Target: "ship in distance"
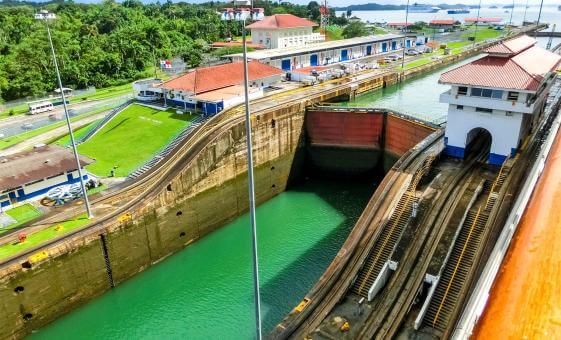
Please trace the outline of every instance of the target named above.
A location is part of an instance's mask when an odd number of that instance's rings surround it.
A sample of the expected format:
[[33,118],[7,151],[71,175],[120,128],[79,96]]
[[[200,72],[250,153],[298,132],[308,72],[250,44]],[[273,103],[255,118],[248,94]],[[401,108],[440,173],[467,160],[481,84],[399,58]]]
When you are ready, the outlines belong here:
[[449,14],[465,14],[470,13],[470,10],[467,8],[457,8],[453,9],[450,9],[446,12]]
[[414,13],[434,13],[439,12],[441,8],[433,6],[415,3],[411,6],[409,6],[409,12]]

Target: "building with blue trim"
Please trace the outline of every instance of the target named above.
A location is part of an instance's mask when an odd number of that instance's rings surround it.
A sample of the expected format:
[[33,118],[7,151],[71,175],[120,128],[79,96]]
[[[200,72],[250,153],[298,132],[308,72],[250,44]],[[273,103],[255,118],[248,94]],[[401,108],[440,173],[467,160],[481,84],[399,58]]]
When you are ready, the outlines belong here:
[[[373,35],[332,41],[307,44],[302,46],[286,47],[253,51],[247,53],[248,60],[254,60],[281,69],[285,71],[312,66],[322,66],[373,56],[382,56],[389,53],[395,53],[399,51],[403,48],[412,48],[416,46],[417,38],[413,36],[407,36],[400,34],[385,34],[381,35]],[[225,56],[233,61],[238,61],[243,60],[243,55],[239,53]]]
[[[76,161],[71,150],[54,145],[48,145],[32,149],[33,150],[0,157],[0,205],[3,207],[30,199],[44,194],[52,188],[62,185],[78,182],[79,178]],[[93,160],[80,155],[80,163],[83,168],[89,164],[93,163]],[[83,170],[84,179],[88,179],[87,171]]]
[[496,44],[486,49],[486,56],[441,74],[440,83],[449,84],[451,89],[440,95],[440,101],[449,104],[445,138],[446,145],[445,154],[463,159],[474,142],[480,138],[490,137],[491,142],[488,163],[496,165],[502,164],[507,158],[515,155],[523,143],[526,136],[536,128],[543,113],[550,87],[555,79],[561,60],[561,56],[538,47],[535,40],[527,36],[522,36]]
[[[243,88],[244,70],[242,61],[215,66],[198,68],[185,74],[164,82],[157,80],[146,80],[133,83],[136,99],[142,101],[158,101],[165,107],[171,106],[186,111],[198,111],[206,114],[213,115],[229,107],[242,103],[244,99]],[[276,68],[257,62],[248,62],[249,91],[250,99],[258,98],[264,95],[263,90],[281,81],[284,72]]]

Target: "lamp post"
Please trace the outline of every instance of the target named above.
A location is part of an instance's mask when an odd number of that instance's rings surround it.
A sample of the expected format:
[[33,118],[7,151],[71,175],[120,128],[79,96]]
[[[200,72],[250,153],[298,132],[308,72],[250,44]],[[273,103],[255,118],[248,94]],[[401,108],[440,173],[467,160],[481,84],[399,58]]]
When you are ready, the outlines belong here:
[[409,0],[407,0],[406,10],[405,25],[405,35],[403,40],[403,44],[402,63],[401,67],[404,68],[405,55],[406,43],[407,36],[408,22],[409,4]]
[[79,157],[72,128],[71,127],[70,119],[67,107],[66,98],[63,87],[59,70],[55,51],[48,22],[50,20],[54,20],[56,17],[54,13],[51,13],[45,10],[41,10],[39,13],[35,14],[35,19],[45,21],[45,25],[47,30],[50,47],[57,77],[58,84],[62,99],[65,116],[73,151],[77,166],[78,174],[79,175],[81,188],[86,208],[88,218],[93,218],[93,216],[84,181]]
[[523,27],[525,22],[526,22],[526,18],[528,6],[529,0],[527,0],[525,6],[523,18],[522,25]]
[[475,27],[474,38],[472,48],[475,47],[477,35],[479,19],[480,15],[481,4],[481,0],[479,2],[477,14],[475,22]]
[[513,15],[515,7],[515,0],[513,0],[512,5],[510,18],[509,23],[512,28],[513,22],[512,23],[513,18]]
[[259,274],[258,253],[258,249],[256,224],[254,178],[252,140],[249,99],[249,82],[246,39],[245,16],[241,15],[239,19],[235,19],[235,14],[233,19],[226,16],[225,20],[241,21],[242,25],[242,36],[243,56],[244,78],[245,124],[246,132],[247,161],[248,171],[248,184],[249,206],[250,221],[252,241],[252,254],[253,276],[255,324],[256,340],[262,340],[262,326],[260,302]]

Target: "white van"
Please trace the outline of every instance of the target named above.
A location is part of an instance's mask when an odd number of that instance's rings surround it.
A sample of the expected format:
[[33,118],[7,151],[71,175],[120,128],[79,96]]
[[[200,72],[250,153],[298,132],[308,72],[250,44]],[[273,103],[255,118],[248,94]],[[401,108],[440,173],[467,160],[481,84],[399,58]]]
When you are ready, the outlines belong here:
[[50,111],[54,110],[53,109],[53,105],[52,103],[48,101],[44,101],[44,102],[29,104],[29,110],[28,114],[34,115],[35,114]]

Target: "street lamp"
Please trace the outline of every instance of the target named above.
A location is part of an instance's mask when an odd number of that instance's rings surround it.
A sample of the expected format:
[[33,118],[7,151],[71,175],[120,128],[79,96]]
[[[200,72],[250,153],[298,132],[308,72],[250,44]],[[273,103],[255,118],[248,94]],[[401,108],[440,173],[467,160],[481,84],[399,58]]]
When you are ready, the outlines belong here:
[[[253,163],[252,140],[250,114],[248,80],[248,72],[247,51],[245,21],[247,13],[242,12],[238,18],[235,13],[231,18],[228,13],[222,16],[223,20],[242,21],[242,27],[243,62],[244,72],[245,121],[246,135],[247,158],[248,174],[248,187],[249,201],[250,219],[252,239],[253,280],[254,290],[254,300],[256,336],[256,340],[262,340],[261,324],[262,326],[261,316],[260,299],[259,274],[257,239],[255,205],[254,174]],[[260,16],[255,17],[259,20]]]
[[93,218],[90,203],[87,195],[86,188],[83,177],[79,158],[73,132],[71,126],[70,119],[67,107],[66,98],[63,87],[59,70],[55,51],[48,22],[50,20],[54,20],[56,17],[54,13],[51,13],[45,10],[41,10],[39,13],[35,14],[35,19],[45,21],[45,25],[47,30],[48,36],[57,77],[58,84],[62,99],[64,111],[72,147],[77,165],[78,173],[80,180],[81,188],[86,208],[88,218]]
[[409,7],[409,3],[410,1],[408,0],[407,2],[406,9],[405,26],[405,30],[404,28],[405,33],[403,41],[403,47],[402,45],[403,50],[402,59],[402,66],[401,64],[402,69],[404,68],[405,56],[406,43],[408,26],[408,21]]
[[473,38],[473,43],[472,48],[475,47],[477,37],[478,25],[480,16],[481,4],[482,1],[480,0],[479,2],[476,19],[475,20],[475,30]]

